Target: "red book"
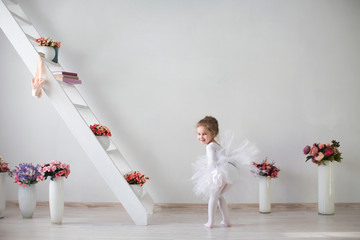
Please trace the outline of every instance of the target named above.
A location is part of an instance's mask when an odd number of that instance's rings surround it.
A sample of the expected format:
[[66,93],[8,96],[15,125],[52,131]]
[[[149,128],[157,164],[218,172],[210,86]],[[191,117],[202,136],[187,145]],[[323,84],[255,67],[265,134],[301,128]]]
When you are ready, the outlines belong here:
[[57,80],[70,84],[81,84],[82,82],[81,80],[77,79],[62,77],[64,78],[56,78]]
[[70,72],[58,71],[52,72],[53,74],[54,75],[65,75],[76,76],[79,74]]
[[56,79],[65,77],[66,78],[79,79],[78,76],[66,75],[59,75],[57,74],[53,76],[56,78]]

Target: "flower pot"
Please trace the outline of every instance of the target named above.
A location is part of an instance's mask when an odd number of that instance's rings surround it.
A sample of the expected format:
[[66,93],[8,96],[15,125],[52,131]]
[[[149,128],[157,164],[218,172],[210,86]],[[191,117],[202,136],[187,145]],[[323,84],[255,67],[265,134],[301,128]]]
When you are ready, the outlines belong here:
[[0,218],[3,218],[4,216],[4,212],[6,205],[6,184],[5,184],[7,172],[0,172]]
[[137,197],[140,198],[143,196],[143,187],[138,184],[130,184],[130,186]]
[[24,219],[32,218],[36,207],[36,185],[34,184],[29,184],[31,185],[26,185],[25,187],[21,185],[18,190],[18,197],[19,207],[22,215]]
[[270,213],[271,211],[271,198],[270,187],[271,179],[266,177],[259,177],[259,212],[262,213]]
[[96,136],[96,137],[104,149],[107,150],[109,148],[110,144],[110,140],[108,136]]
[[57,63],[58,61],[58,54],[59,48],[57,47],[43,46],[39,46],[38,48],[38,52],[44,54],[45,59],[47,59]]
[[333,215],[335,211],[334,196],[334,184],[333,167],[333,163],[330,161],[325,161],[326,165],[319,165],[318,168],[318,213],[322,215]]
[[64,177],[57,177],[53,179],[55,180],[50,180],[49,187],[49,205],[50,209],[51,223],[56,224],[61,224],[62,222],[63,215],[64,209]]

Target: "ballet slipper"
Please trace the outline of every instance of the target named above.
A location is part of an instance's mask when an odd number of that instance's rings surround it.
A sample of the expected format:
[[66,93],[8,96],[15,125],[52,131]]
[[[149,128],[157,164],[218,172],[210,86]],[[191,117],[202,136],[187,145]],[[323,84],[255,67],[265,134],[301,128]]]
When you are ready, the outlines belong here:
[[204,224],[204,226],[208,228],[213,228],[214,227],[213,224],[209,223]]
[[226,221],[221,221],[221,223],[220,224],[225,227],[231,227],[232,226],[230,222]]

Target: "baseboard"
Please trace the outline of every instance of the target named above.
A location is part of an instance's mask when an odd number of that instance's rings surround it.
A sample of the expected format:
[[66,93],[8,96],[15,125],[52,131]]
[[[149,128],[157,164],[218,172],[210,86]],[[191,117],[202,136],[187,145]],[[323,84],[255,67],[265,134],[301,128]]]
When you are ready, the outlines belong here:
[[[112,202],[66,202],[63,204],[67,207],[86,207],[90,208],[101,207],[122,207],[122,203]],[[317,203],[271,203],[272,208],[281,209],[317,209]],[[187,203],[155,203],[153,207],[159,209],[172,208],[207,208],[207,204]],[[229,208],[234,209],[245,209],[258,208],[258,203],[231,203],[233,204],[228,204]],[[360,203],[336,203],[334,206],[344,208],[360,208]],[[10,206],[18,206],[18,201],[7,201],[6,204]],[[49,202],[42,201],[44,202],[37,202],[37,206],[49,206]]]

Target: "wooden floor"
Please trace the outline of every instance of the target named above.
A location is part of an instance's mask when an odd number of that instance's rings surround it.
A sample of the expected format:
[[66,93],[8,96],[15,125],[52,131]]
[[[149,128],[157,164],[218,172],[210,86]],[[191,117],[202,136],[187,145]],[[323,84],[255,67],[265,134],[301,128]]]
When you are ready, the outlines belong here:
[[[206,222],[207,214],[206,205],[191,205],[187,206],[173,205],[159,205],[155,207],[155,212],[150,218],[150,224],[146,226],[138,226],[134,225],[124,209],[117,205],[106,206],[76,205],[66,204],[62,226],[50,224],[49,208],[46,204],[38,205],[33,219],[22,219],[19,208],[16,204],[7,204],[4,218],[0,219],[0,240],[35,239],[41,240],[56,239],[175,239],[306,239],[360,239],[360,204],[336,204],[336,215],[328,216],[318,215],[316,205],[312,204],[290,205],[273,205],[271,214],[262,214],[258,213],[256,205],[241,205],[231,206],[231,216],[233,227],[225,228],[218,225],[212,229],[206,229],[202,224]],[[220,215],[217,211],[216,222],[220,222]]]

